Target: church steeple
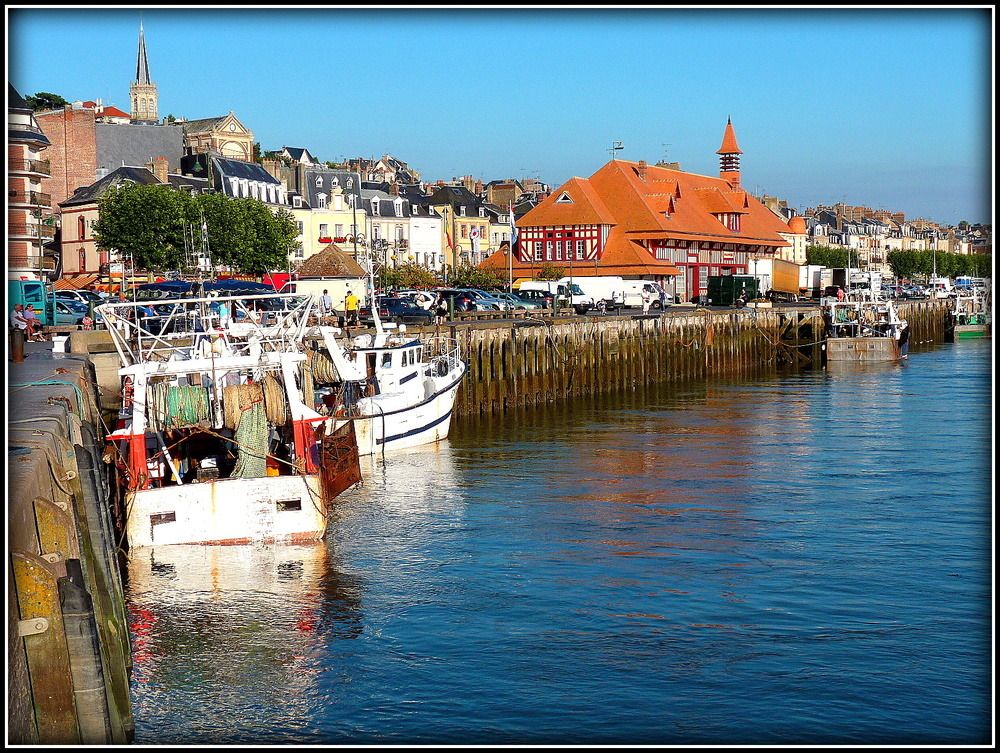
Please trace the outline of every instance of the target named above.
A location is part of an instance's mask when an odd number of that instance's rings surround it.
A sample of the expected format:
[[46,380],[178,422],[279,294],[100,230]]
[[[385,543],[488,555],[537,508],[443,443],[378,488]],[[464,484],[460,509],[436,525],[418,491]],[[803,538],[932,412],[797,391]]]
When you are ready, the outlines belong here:
[[139,45],[138,49],[137,70],[135,83],[140,84],[150,84],[147,55],[144,37],[144,29],[140,21]]
[[734,130],[730,118],[728,118],[722,145],[716,153],[720,155],[720,178],[727,181],[737,188],[740,186],[740,160],[739,155],[743,153],[738,146]]
[[143,26],[140,22],[136,75],[136,79],[130,88],[131,108],[131,122],[146,123],[156,123],[158,119],[158,98],[156,85],[150,79]]

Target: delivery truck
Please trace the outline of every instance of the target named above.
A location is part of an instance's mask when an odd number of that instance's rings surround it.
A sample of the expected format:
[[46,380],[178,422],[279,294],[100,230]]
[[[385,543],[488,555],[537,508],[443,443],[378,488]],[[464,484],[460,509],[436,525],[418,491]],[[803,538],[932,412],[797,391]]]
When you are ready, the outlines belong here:
[[758,279],[760,291],[771,301],[797,302],[800,292],[800,265],[785,260],[775,258],[749,259],[747,272]]

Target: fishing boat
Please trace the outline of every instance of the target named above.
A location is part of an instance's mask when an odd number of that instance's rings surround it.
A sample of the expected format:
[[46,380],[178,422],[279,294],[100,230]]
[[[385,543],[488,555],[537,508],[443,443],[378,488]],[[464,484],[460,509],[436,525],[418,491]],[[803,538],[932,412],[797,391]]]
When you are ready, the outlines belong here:
[[151,304],[128,302],[99,305],[122,363],[123,405],[115,431],[108,436],[124,490],[120,513],[129,548],[176,544],[291,543],[322,539],[331,503],[343,491],[362,479],[352,424],[335,426],[316,410],[303,340],[313,305],[313,297],[273,294],[172,299]]
[[846,362],[863,363],[893,362],[906,358],[908,353],[909,329],[908,322],[900,317],[893,301],[882,299],[869,293],[859,293],[845,300],[827,298],[823,304],[823,315],[826,333],[825,342],[826,363]]
[[338,432],[352,426],[360,456],[436,442],[448,436],[455,398],[460,384],[467,371],[467,365],[460,355],[457,340],[441,336],[418,338],[407,334],[405,324],[394,330],[384,329],[376,315],[376,331],[349,337],[335,327],[318,327],[318,339],[309,353],[309,367],[317,394],[317,410],[330,418],[331,431]]
[[[360,455],[369,455],[437,442],[448,436],[457,391],[468,369],[455,339],[446,336],[416,337],[408,333],[405,325],[383,324],[376,306],[372,306],[373,331],[353,335],[337,327],[319,326],[314,328],[313,346],[309,353],[309,368],[316,390],[318,411],[330,418],[330,431],[341,432],[351,425]],[[375,261],[369,256],[367,267],[369,281],[368,300],[374,300],[375,284],[374,277]]]
[[952,312],[952,316],[954,324],[954,336],[956,340],[991,337],[991,328],[992,318],[990,290],[973,289],[967,293],[960,293],[955,297]]

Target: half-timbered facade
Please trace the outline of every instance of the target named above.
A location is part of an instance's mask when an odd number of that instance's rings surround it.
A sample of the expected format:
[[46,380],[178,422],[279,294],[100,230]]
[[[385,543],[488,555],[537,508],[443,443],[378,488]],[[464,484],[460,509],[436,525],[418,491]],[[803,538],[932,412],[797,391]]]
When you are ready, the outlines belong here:
[[[612,160],[588,179],[571,178],[517,221],[518,236],[513,263],[513,276],[535,276],[545,264],[563,267],[570,276],[615,276],[656,281],[683,302],[706,293],[708,276],[746,273],[750,258],[767,258],[791,244],[782,235],[794,232],[787,223],[739,186],[739,154],[731,124],[727,124],[720,160],[720,177],[715,178],[635,161]],[[504,268],[508,259],[498,252],[483,262],[484,267]]]

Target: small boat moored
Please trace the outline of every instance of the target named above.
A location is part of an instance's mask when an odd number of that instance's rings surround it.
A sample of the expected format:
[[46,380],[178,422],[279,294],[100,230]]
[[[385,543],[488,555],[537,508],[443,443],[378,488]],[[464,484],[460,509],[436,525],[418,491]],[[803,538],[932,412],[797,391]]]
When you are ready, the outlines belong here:
[[843,362],[866,363],[890,362],[905,359],[908,354],[909,328],[907,321],[900,317],[893,301],[881,299],[862,294],[857,298],[845,300],[828,299],[823,302],[823,316],[825,327],[825,355],[827,363]]

